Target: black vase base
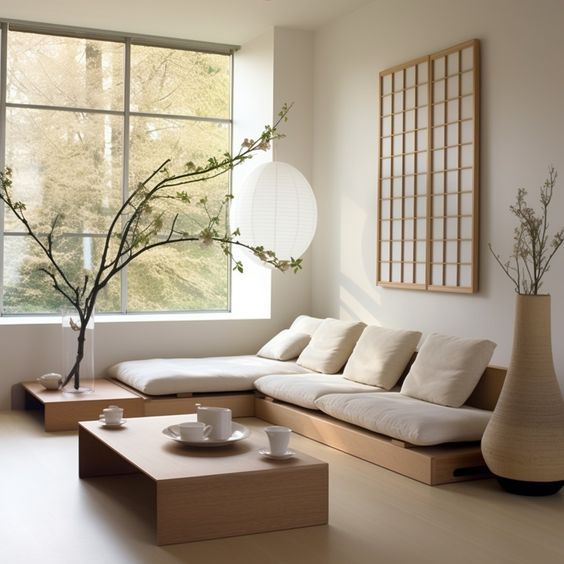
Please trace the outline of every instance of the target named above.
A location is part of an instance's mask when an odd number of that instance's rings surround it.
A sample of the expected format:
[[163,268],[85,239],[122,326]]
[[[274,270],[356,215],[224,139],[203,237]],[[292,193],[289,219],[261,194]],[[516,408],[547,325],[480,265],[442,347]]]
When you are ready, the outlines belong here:
[[502,488],[509,493],[525,496],[533,496],[537,497],[553,495],[559,492],[564,485],[564,480],[560,481],[544,482],[528,481],[516,480],[497,476],[497,479]]

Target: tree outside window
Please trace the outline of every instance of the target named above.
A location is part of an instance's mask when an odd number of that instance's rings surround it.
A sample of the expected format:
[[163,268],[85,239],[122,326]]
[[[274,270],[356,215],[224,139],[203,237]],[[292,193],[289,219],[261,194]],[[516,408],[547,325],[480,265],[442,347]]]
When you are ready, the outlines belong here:
[[[117,42],[9,30],[6,75],[6,140],[4,149],[5,161],[13,170],[14,199],[27,202],[27,217],[47,233],[50,219],[61,213],[59,233],[65,233],[59,247],[66,269],[81,271],[97,261],[107,226],[129,191],[168,157],[175,163],[198,162],[230,150],[231,126],[231,57],[227,55]],[[153,250],[131,265],[119,279],[114,279],[97,301],[98,312],[127,312],[228,310],[229,264],[219,247],[181,244]],[[5,212],[3,240],[3,314],[59,312],[63,303],[60,295],[47,284],[37,268],[42,258],[13,216]],[[229,176],[225,174],[207,183],[194,185],[192,196],[209,198],[210,203],[220,202],[229,191]],[[204,227],[206,220],[197,209],[184,220],[187,228]]]

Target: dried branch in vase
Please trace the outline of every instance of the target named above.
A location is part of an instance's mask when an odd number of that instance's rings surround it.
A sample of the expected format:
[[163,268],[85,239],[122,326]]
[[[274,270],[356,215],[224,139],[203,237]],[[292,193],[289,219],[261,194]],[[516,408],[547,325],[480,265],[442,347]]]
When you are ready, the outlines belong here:
[[513,283],[518,294],[538,295],[542,286],[542,278],[549,270],[552,259],[564,241],[564,227],[549,238],[549,223],[548,218],[549,210],[557,177],[557,171],[550,165],[548,177],[540,189],[540,213],[528,206],[526,199],[527,191],[523,188],[518,188],[516,203],[510,207],[510,212],[519,220],[514,232],[514,240],[513,251],[508,260],[504,261],[499,254],[495,253],[490,242],[489,248],[497,262]]

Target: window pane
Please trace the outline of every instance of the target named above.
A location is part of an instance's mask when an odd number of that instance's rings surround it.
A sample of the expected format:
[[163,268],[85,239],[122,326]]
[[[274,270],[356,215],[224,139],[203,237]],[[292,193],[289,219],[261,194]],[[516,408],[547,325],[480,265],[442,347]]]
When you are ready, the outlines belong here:
[[[199,166],[205,166],[208,158],[214,156],[220,158],[223,153],[229,150],[229,126],[222,124],[158,118],[131,117],[130,152],[130,186],[135,186],[146,178],[162,163],[168,158],[172,159],[169,167],[170,173],[181,173],[186,162],[192,161]],[[224,174],[205,183],[196,183],[173,188],[172,193],[182,190],[190,194],[195,200],[205,196],[209,199],[209,210],[216,210],[224,196],[229,192],[229,174]],[[180,204],[166,200],[160,209],[167,209],[170,214],[180,213],[178,227],[191,232],[199,232],[205,224],[205,214],[203,210],[193,205]]]
[[9,32],[8,43],[7,102],[18,103],[99,109],[123,110],[124,44],[110,42],[18,32]]
[[134,45],[131,49],[131,110],[140,112],[229,118],[230,113],[230,56]]
[[[122,119],[118,116],[110,116],[59,111],[35,110],[9,108],[7,114],[6,165],[13,167],[13,198],[24,202],[27,207],[26,215],[32,224],[45,231],[57,213],[64,213],[60,228],[73,232],[93,232],[102,233],[108,228],[112,218],[121,201],[122,155]],[[5,210],[5,230],[22,232],[22,227],[10,212]]]
[[[38,269],[49,265],[37,246],[28,237],[18,236],[4,236],[4,313],[10,314],[19,313],[59,313],[62,306],[69,304],[52,286],[47,276]],[[99,259],[103,246],[103,238],[62,237],[57,240],[54,250],[56,256],[73,285],[82,285],[85,273],[91,273],[93,267]],[[116,276],[98,297],[96,306],[98,312],[119,312],[119,291],[120,285],[119,276]]]
[[[228,263],[221,249],[214,246],[206,249],[198,243],[186,243],[153,250],[131,263],[128,268],[128,311],[140,311],[225,310],[228,305]],[[132,117],[130,140],[130,186],[134,186],[148,176],[158,166],[168,158],[172,159],[169,169],[173,173],[182,173],[185,162],[192,161],[197,165],[205,165],[207,158],[214,155],[219,158],[229,147],[229,127],[223,124],[154,118]],[[155,203],[154,210],[167,212],[162,231],[166,232],[172,218],[178,213],[176,228],[197,235],[208,222],[205,210],[193,204],[185,204],[169,200]],[[214,216],[219,210],[224,196],[229,192],[229,175],[225,174],[207,182],[171,188],[172,193],[183,190],[190,194],[194,203],[205,196],[208,200],[208,208]],[[225,213],[221,213],[220,232],[224,227]]]
[[131,263],[128,269],[128,312],[156,311],[223,310],[228,309],[228,261],[219,247],[214,245],[206,247],[197,242],[193,243],[188,242],[175,245],[165,246],[149,251]]

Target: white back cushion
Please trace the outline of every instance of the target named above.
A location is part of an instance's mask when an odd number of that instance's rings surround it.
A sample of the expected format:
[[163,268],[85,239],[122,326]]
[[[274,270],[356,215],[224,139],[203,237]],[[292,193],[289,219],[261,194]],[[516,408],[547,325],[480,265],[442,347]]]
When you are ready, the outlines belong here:
[[344,321],[329,318],[324,320],[313,334],[310,342],[300,355],[297,361],[299,365],[315,371],[330,374],[338,373],[349,357],[357,341],[365,327],[365,323]]
[[322,318],[317,318],[305,315],[299,315],[294,321],[290,327],[290,330],[295,332],[307,334],[311,336],[319,326],[323,320]]
[[285,329],[276,335],[269,341],[257,352],[257,356],[284,361],[297,358],[308,344],[311,338],[309,334],[296,332],[288,329]]
[[369,326],[364,329],[345,367],[344,377],[350,380],[382,388],[389,390],[395,386],[416,349],[421,336],[421,332],[385,328],[376,326]]
[[401,388],[401,393],[411,397],[446,406],[459,407],[463,405],[471,394],[480,379],[490,360],[496,344],[488,340],[469,339],[435,334],[431,334],[425,340]]

